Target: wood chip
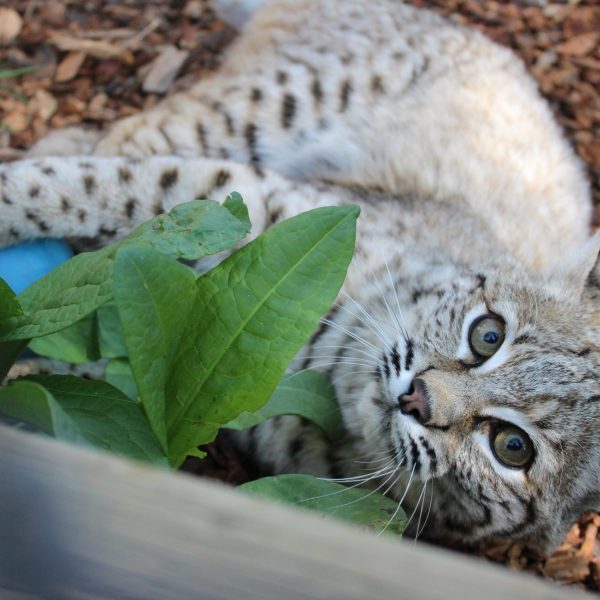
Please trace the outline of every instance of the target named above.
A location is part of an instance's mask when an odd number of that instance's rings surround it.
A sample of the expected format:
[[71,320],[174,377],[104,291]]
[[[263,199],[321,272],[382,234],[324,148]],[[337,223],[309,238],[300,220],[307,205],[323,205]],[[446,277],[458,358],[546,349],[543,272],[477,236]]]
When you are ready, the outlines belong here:
[[52,35],[49,41],[60,50],[67,51],[83,52],[98,59],[118,59],[129,64],[133,63],[133,56],[130,51],[119,46],[103,40],[84,39],[60,33]]
[[162,51],[158,57],[152,62],[150,67],[144,78],[142,87],[145,92],[162,94],[166,92],[171,84],[174,80],[181,67],[189,55],[188,51],[179,50],[174,46],[167,46]]
[[104,108],[109,97],[104,93],[97,93],[88,104],[88,109],[94,111],[98,111]]
[[82,101],[74,96],[70,96],[65,99],[62,105],[63,112],[70,115],[83,113],[86,107],[86,103]]
[[35,92],[34,101],[35,114],[36,112],[44,123],[47,121],[53,116],[57,109],[58,103],[54,96],[45,90],[43,89],[39,89]]
[[0,8],[0,44],[5,45],[9,44],[18,36],[21,31],[23,23],[22,19],[17,11],[11,8]]
[[68,53],[59,64],[55,72],[55,82],[66,82],[71,80],[78,74],[79,70],[85,59],[86,53],[82,51],[74,51]]
[[600,33],[596,32],[591,32],[589,33],[584,33],[571,38],[563,43],[556,46],[555,50],[560,53],[572,56],[584,56],[596,48],[600,40]]
[[30,117],[24,106],[16,108],[12,111],[4,116],[1,123],[8,128],[11,133],[19,133],[25,130],[29,126]]
[[569,38],[576,35],[587,32],[592,32],[600,30],[600,11],[598,7],[586,6],[580,6],[569,12],[569,14],[564,23],[565,38]]
[[585,557],[574,553],[568,553],[566,554],[556,554],[548,558],[543,568],[543,572],[544,576],[555,581],[566,584],[574,583],[588,577],[590,573],[590,569],[588,561]]
[[203,3],[199,0],[188,0],[183,10],[184,15],[193,19],[198,19],[201,17],[204,10]]

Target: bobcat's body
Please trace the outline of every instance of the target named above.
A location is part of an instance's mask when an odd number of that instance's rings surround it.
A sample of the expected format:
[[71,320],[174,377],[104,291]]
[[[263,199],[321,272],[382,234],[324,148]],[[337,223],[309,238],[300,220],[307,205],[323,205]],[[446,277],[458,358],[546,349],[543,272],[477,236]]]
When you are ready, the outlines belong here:
[[[587,237],[591,203],[581,168],[521,64],[511,54],[472,31],[456,28],[437,16],[388,0],[365,3],[354,1],[281,0],[263,7],[248,25],[218,73],[146,113],[119,122],[97,140],[76,132],[42,141],[33,154],[65,154],[89,146],[90,156],[38,158],[0,166],[1,244],[34,237],[68,237],[110,241],[156,213],[195,197],[222,197],[235,188],[249,204],[255,235],[272,223],[315,206],[353,202],[361,205],[357,249],[340,302],[297,359],[294,368],[320,368],[333,378],[348,434],[343,443],[331,447],[318,431],[295,417],[279,418],[240,438],[261,463],[277,472],[298,471],[321,475],[360,476],[366,466],[379,473],[372,480],[413,509],[431,505],[426,534],[475,541],[492,536],[521,538],[544,552],[555,545],[581,511],[599,506],[600,328],[596,241]],[[507,468],[490,448],[497,430],[509,423],[528,435],[536,454],[525,468]],[[503,345],[485,361],[475,355],[470,341],[474,324],[485,314],[497,315],[505,325]],[[419,412],[401,410],[420,380],[427,407]]]

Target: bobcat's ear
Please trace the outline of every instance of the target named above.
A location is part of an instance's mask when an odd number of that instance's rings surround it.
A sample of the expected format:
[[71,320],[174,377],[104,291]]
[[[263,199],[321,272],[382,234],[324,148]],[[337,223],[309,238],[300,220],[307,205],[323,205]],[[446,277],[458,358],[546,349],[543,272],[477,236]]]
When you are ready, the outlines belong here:
[[587,289],[591,287],[595,288],[600,292],[600,230],[597,233],[588,239],[585,243],[568,253],[555,265],[546,273],[549,279],[565,283],[580,296]]

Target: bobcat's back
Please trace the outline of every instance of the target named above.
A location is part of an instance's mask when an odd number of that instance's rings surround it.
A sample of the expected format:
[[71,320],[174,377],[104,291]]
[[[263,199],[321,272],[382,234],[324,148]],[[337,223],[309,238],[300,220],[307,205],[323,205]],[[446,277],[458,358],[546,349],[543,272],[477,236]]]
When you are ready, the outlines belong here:
[[357,0],[334,3],[315,0],[291,1],[268,3],[248,25],[217,74],[141,116],[133,117],[115,126],[97,146],[96,155],[146,156],[159,153],[231,159],[252,164],[258,169],[269,168],[295,179],[325,179],[341,185],[379,189],[394,194],[466,202],[495,232],[507,249],[528,265],[539,268],[549,264],[586,238],[590,214],[589,190],[580,164],[563,138],[546,104],[514,55],[471,30],[453,27],[436,15],[388,0],[370,2],[368,10]]

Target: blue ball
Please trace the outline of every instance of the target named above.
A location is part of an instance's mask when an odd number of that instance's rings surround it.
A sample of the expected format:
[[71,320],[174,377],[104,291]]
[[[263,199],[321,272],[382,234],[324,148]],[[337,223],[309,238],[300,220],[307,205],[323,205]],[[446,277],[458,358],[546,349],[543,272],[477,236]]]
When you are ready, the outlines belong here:
[[0,277],[18,294],[34,282],[73,256],[73,252],[65,241],[54,239],[23,242],[0,250]]

